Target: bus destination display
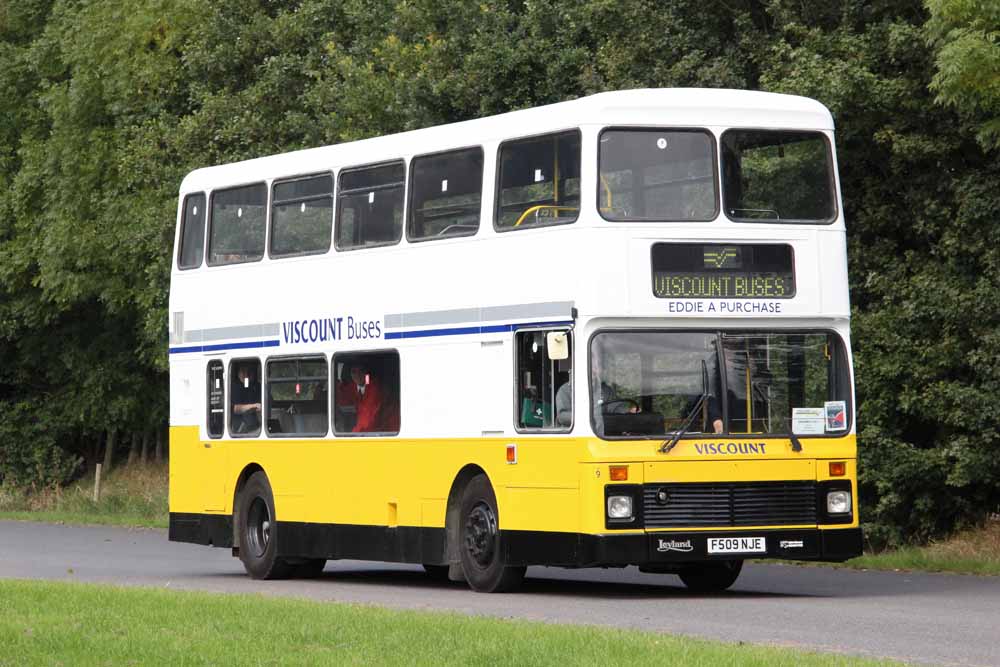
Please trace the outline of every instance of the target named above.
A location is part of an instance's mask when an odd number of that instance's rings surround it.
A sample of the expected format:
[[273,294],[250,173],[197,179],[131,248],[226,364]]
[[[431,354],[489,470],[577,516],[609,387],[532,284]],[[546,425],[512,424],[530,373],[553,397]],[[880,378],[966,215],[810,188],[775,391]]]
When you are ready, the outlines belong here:
[[652,246],[652,267],[653,293],[657,298],[690,299],[781,299],[795,297],[795,286],[792,248],[788,245],[657,243]]

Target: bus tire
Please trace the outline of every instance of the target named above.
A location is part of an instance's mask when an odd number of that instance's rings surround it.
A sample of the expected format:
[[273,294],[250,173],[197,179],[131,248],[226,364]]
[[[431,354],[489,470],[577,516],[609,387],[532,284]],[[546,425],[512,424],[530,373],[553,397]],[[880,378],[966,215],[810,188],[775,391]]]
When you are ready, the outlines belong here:
[[735,583],[741,572],[743,564],[743,560],[732,560],[697,565],[679,572],[679,576],[687,588],[694,592],[718,592],[728,588]]
[[277,557],[277,536],[273,494],[266,475],[263,471],[257,471],[248,480],[238,496],[237,527],[239,542],[239,556],[248,574],[255,579],[277,579],[286,578],[292,574],[293,567],[284,560]]
[[480,474],[470,480],[463,491],[460,514],[459,537],[459,546],[461,566],[466,579],[472,589],[478,592],[505,592],[514,590],[520,586],[526,570],[525,566],[510,566],[506,565],[498,519],[497,504],[494,492],[486,476]]

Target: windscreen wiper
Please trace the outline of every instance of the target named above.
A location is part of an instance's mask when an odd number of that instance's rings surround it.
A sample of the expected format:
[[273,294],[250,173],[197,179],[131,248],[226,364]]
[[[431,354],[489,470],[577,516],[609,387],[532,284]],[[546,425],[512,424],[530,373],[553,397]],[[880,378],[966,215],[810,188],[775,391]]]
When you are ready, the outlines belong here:
[[682,436],[687,432],[704,403],[708,398],[708,393],[703,393],[699,398],[694,407],[686,419],[682,427],[668,440],[664,442],[659,450],[660,453],[666,453],[670,452]]
[[706,362],[702,359],[701,363],[702,369],[702,393],[684,422],[683,425],[670,439],[663,442],[659,450],[660,453],[666,453],[670,452],[682,436],[687,432],[704,403],[709,398],[708,379],[708,375]]

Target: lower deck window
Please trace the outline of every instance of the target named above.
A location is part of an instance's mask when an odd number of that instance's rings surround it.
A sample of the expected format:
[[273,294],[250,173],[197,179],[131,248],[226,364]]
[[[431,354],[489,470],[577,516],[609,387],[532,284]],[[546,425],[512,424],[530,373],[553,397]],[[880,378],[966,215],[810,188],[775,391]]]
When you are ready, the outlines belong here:
[[328,371],[326,359],[321,357],[268,360],[267,375],[268,414],[267,427],[268,434],[272,436],[307,435],[318,436],[325,435],[328,430]]
[[398,433],[400,423],[400,386],[399,355],[394,351],[380,352],[348,353],[334,355],[334,428],[336,433],[342,435],[353,434]]
[[[519,430],[544,429],[567,430],[573,425],[572,405],[571,358],[569,354],[569,333],[565,331],[534,330],[518,332],[516,336],[517,374],[518,387],[516,424]],[[562,349],[562,353],[557,353],[554,348]]]
[[238,359],[232,361],[230,368],[231,387],[230,394],[230,436],[255,436],[260,434],[262,409],[261,400],[261,362],[257,359]]

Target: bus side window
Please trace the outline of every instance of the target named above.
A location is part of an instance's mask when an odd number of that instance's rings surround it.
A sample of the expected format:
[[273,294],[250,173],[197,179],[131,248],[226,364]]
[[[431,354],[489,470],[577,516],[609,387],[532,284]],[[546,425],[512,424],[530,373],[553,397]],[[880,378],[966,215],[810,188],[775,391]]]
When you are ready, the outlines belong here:
[[[550,331],[539,330],[517,332],[515,342],[517,373],[517,430],[550,429],[569,430],[573,422],[572,405],[571,354],[564,359],[554,359],[548,346],[547,335]],[[569,349],[569,332],[561,331],[566,337],[566,348]]]
[[418,240],[473,235],[478,231],[482,196],[482,182],[484,158],[482,148],[476,147],[462,150],[418,157],[411,162],[411,189],[407,233],[409,240]]
[[310,436],[325,436],[328,429],[328,403],[327,394],[328,372],[326,358],[316,357],[273,359],[267,361],[267,413],[266,427],[269,436],[305,435]]
[[337,198],[336,246],[340,251],[369,246],[396,244],[400,239],[402,234],[405,163],[401,162],[341,171]]
[[205,215],[205,196],[202,192],[185,197],[181,224],[180,243],[180,250],[178,254],[178,267],[182,269],[198,268],[202,263],[204,247]]
[[224,369],[222,360],[211,360],[207,365],[207,430],[210,438],[219,438],[224,434],[225,420],[225,402]]
[[267,196],[267,188],[264,183],[213,192],[211,199],[212,212],[209,224],[209,265],[216,265],[255,261],[263,258],[266,230]]
[[324,253],[329,250],[333,220],[333,177],[327,173],[318,176],[281,181],[274,184],[272,194],[270,251],[271,257],[281,257]]
[[333,363],[335,370],[334,387],[335,433],[339,435],[396,434],[400,428],[400,377],[399,354],[394,350],[381,352],[343,353],[335,355]]
[[581,136],[578,130],[558,134],[534,137],[507,142],[501,145],[499,157],[499,181],[496,201],[495,228],[500,231],[543,225],[570,223],[578,219],[580,203],[580,164]]

